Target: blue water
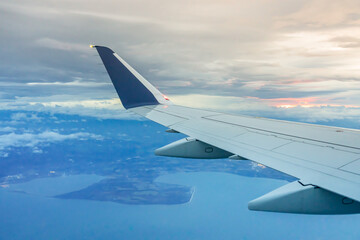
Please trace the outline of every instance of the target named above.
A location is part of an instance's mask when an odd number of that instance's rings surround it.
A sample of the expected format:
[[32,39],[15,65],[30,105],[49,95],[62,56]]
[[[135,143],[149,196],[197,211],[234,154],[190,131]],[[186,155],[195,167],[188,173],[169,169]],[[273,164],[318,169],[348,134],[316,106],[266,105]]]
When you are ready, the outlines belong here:
[[[360,234],[358,223],[360,219],[360,215],[330,216],[319,216],[257,212],[247,211],[247,202],[286,183],[285,181],[267,179],[243,177],[224,173],[184,173],[162,176],[157,181],[168,183],[182,184],[194,187],[194,194],[192,200],[188,203],[180,205],[127,205],[115,203],[80,200],[66,200],[47,197],[54,193],[58,194],[79,189],[98,181],[101,177],[89,175],[61,177],[54,179],[40,179],[16,186],[12,185],[9,189],[0,189],[0,239],[140,239],[288,239],[357,239]],[[8,191],[16,188],[31,194],[23,194]]]

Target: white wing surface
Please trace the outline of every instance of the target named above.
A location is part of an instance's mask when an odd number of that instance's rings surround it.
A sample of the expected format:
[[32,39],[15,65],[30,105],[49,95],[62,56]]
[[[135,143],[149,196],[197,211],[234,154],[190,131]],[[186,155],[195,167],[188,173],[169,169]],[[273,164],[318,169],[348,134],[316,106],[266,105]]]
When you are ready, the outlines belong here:
[[108,48],[100,46],[92,46],[96,48],[104,64],[125,108],[169,128],[174,132],[180,132],[191,137],[168,145],[155,151],[157,155],[197,158],[217,158],[230,157],[236,159],[248,159],[298,178],[300,180],[289,184],[250,202],[249,209],[254,210],[296,213],[319,214],[337,214],[360,213],[360,131],[356,130],[276,120],[255,117],[234,115],[196,109],[174,105],[154,87],[124,61]]

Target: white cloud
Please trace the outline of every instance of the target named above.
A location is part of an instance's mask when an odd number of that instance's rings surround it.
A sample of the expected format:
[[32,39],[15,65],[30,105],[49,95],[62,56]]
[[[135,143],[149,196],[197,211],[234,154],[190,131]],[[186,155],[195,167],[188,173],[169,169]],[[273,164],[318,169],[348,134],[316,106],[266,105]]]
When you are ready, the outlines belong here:
[[5,152],[1,152],[0,150],[0,157],[1,157],[5,158],[9,156],[9,153]]
[[360,23],[359,19],[356,15],[360,6],[360,2],[355,0],[332,1],[324,0],[310,0],[312,1],[307,1],[296,11],[292,13],[277,18],[277,23],[278,27],[285,27],[310,28],[315,30],[319,30],[331,27],[336,28],[340,28],[347,25],[355,25]]
[[39,106],[51,112],[70,114],[75,114],[79,115],[95,117],[103,119],[141,119],[141,117],[131,112],[125,111],[121,104],[119,98],[113,98],[115,99],[93,100],[69,101],[62,101],[40,102],[29,102],[31,108],[35,108]]
[[11,120],[16,122],[19,121],[41,121],[42,118],[38,116],[37,115],[37,114],[30,113],[18,112],[20,113],[15,113],[11,115]]
[[[31,98],[25,97],[20,97],[10,101],[6,100],[0,101],[0,110],[14,110],[42,112],[79,115],[84,116],[95,117],[101,119],[134,119],[141,120],[141,117],[125,110],[122,106],[119,98],[94,100],[82,100],[81,96],[78,100],[75,96],[72,101],[65,101],[62,99],[71,99],[72,96],[66,95],[56,95],[49,97],[35,97]],[[39,118],[36,114],[22,113],[12,115],[14,116],[12,120],[14,124],[20,121],[24,121]]]
[[[319,100],[317,99],[312,103],[313,98],[305,99],[264,99],[249,97],[218,96],[199,94],[190,94],[186,95],[173,95],[168,97],[176,104],[196,108],[213,110],[220,112],[251,115],[255,116],[272,117],[283,119],[297,119],[300,121],[312,122],[342,120],[348,120],[354,123],[360,123],[359,114],[360,116],[360,107],[351,105],[347,106],[342,106],[342,104],[329,105],[324,102],[315,102]],[[22,103],[18,98],[18,102],[6,103],[0,104],[0,109],[34,111],[77,115],[95,117],[101,119],[116,119],[143,120],[144,118],[129,111],[125,111],[118,98],[98,100],[59,101],[62,97],[50,99],[42,98],[25,99]],[[29,114],[21,113],[14,115],[14,119],[26,119],[37,118]],[[335,95],[333,97],[343,98],[347,95]],[[291,105],[286,105],[291,101]]]
[[89,51],[89,47],[83,44],[79,44],[66,42],[60,41],[54,39],[48,38],[40,38],[42,39],[37,39],[35,42],[36,45],[43,47],[60,50],[69,51],[76,51],[88,53]]
[[13,132],[17,129],[16,128],[10,127],[0,127],[0,132]]
[[107,20],[111,20],[112,22],[117,21],[121,23],[136,24],[156,25],[162,28],[166,28],[169,31],[178,33],[179,32],[195,32],[210,31],[211,28],[206,24],[202,24],[198,22],[192,22],[191,24],[181,21],[172,21],[168,19],[165,21],[162,19],[158,19],[154,16],[150,17],[146,17],[137,15],[115,14],[105,13],[100,13],[97,11],[68,11],[69,14],[79,15],[105,19]]
[[43,150],[38,148],[39,147],[34,147],[33,149],[33,153],[38,153],[39,154],[43,153]]
[[338,120],[349,120],[356,124],[360,124],[360,107],[352,107],[323,105],[308,107],[303,107],[299,105],[294,105],[289,108],[272,106],[266,100],[254,98],[217,96],[205,95],[182,95],[172,96],[171,100],[177,104],[192,107],[212,110],[226,113],[243,114],[273,118],[287,119],[289,118],[307,122],[324,122]]
[[42,144],[59,142],[67,140],[86,140],[90,139],[101,140],[104,138],[102,136],[85,132],[81,132],[69,134],[61,134],[56,132],[50,131],[46,131],[38,134],[26,133],[19,134],[13,133],[5,134],[0,136],[0,150],[2,150],[13,147],[33,147],[35,152],[39,153],[40,150],[37,147]]
[[96,87],[110,85],[112,84],[109,82],[105,83],[97,82],[90,82],[75,80],[76,81],[66,82],[32,82],[26,83],[27,85],[34,86],[77,86],[92,87]]

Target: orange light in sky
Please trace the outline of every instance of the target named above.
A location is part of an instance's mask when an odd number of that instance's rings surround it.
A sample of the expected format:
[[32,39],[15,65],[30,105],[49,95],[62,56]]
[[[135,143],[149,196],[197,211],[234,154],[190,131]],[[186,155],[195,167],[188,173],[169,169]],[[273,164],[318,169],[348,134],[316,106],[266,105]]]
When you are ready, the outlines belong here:
[[285,108],[289,108],[298,106],[307,107],[315,106],[319,104],[320,103],[316,103],[320,100],[318,98],[314,97],[310,97],[306,98],[283,98],[267,99],[263,99],[267,102],[272,106],[280,107]]
[[[259,100],[267,103],[271,106],[282,108],[287,108],[302,107],[306,108],[311,107],[317,107],[326,106],[339,107],[360,108],[360,106],[358,105],[341,104],[337,103],[331,103],[334,102],[330,99],[321,98],[317,97],[297,98],[282,98],[264,99],[258,98],[254,97]],[[255,98],[253,97],[247,97],[250,98]]]

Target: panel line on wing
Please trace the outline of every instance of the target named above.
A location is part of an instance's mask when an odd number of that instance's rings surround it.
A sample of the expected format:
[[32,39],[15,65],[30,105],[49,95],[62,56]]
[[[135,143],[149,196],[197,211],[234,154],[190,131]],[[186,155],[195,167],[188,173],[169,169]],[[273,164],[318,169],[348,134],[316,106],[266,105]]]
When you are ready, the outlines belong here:
[[360,148],[358,147],[351,146],[335,143],[319,140],[317,140],[309,138],[297,136],[296,135],[286,134],[269,130],[259,128],[251,127],[245,125],[241,125],[236,123],[232,123],[216,119],[208,118],[209,117],[205,117],[203,118],[212,121],[218,122],[235,126],[237,126],[245,128],[252,129],[265,132],[281,135],[294,138],[297,139],[301,139],[306,140],[312,142],[319,142],[319,143],[335,145],[340,147],[356,149],[356,150],[360,150]]
[[[316,163],[317,162],[308,161],[279,153],[270,151],[266,151],[271,155],[269,155],[263,152],[258,152],[261,150],[250,149],[255,147],[250,145],[243,146],[247,144],[239,143],[235,143],[230,141],[231,139],[223,138],[217,135],[213,135],[199,131],[197,129],[186,127],[181,124],[176,124],[172,127],[176,130],[205,142],[219,147],[230,152],[243,156],[249,159],[263,164],[271,168],[273,168],[286,173],[295,177],[306,179],[304,176],[300,176],[299,172],[306,173],[292,168],[286,168],[286,170],[283,170],[283,165],[275,162],[281,162],[292,165],[293,167],[297,167],[324,174],[328,176],[337,178],[341,179],[345,181],[352,182],[356,184],[360,184],[360,178],[356,181],[351,180],[348,178],[342,177],[338,175],[335,176],[331,174],[335,170],[342,172],[341,170]],[[264,156],[264,158],[254,158],[247,154],[243,155],[248,150],[253,157],[254,153]],[[266,155],[276,161],[264,161]],[[304,162],[308,162],[308,164],[304,164]],[[219,140],[221,141],[216,141],[215,139]]]

